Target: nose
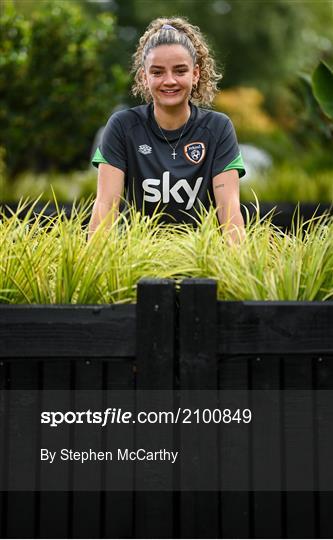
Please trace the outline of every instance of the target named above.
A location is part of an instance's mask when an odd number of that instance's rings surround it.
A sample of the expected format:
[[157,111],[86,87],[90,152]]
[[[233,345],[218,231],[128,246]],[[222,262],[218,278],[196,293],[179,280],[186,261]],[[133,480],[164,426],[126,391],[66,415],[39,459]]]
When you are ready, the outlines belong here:
[[172,85],[176,84],[176,81],[174,76],[172,72],[173,71],[167,71],[165,74],[164,80],[164,84],[168,85]]

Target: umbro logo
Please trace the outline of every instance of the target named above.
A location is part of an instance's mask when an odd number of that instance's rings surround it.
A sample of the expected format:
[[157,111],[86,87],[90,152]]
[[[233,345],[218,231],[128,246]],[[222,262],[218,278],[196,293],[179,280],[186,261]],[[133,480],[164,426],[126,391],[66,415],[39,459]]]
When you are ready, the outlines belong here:
[[145,144],[139,146],[138,149],[139,152],[145,155],[148,154],[152,153],[152,148],[149,146]]

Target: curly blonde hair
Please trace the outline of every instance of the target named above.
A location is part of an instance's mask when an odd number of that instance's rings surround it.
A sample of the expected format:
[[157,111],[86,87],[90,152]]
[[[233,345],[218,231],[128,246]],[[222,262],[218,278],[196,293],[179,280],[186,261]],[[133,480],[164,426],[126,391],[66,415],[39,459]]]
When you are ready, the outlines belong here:
[[[192,88],[191,99],[195,104],[211,107],[214,98],[218,90],[217,85],[218,81],[222,78],[222,74],[217,73],[215,61],[210,52],[205,38],[198,27],[189,23],[186,17],[155,18],[149,25],[140,40],[136,51],[133,55],[133,63],[131,73],[134,73],[134,83],[132,87],[132,92],[134,96],[139,96],[148,103],[153,101],[149,91],[145,86],[142,75],[142,69],[147,56],[150,50],[160,45],[169,44],[181,44],[187,49],[192,58],[194,65],[198,63],[200,70],[200,78],[198,84]],[[176,29],[162,29],[163,25],[170,25]]]

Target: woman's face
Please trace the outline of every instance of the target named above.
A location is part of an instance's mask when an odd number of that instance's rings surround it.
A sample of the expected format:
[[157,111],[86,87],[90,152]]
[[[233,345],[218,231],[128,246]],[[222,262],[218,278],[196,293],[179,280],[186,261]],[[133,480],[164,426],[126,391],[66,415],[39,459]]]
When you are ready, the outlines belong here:
[[199,79],[199,65],[193,66],[192,58],[186,48],[178,44],[171,45],[161,45],[152,49],[148,54],[145,63],[145,67],[143,71],[143,79],[151,94],[155,105],[175,107],[188,102],[189,96],[191,92],[193,84],[197,83]]

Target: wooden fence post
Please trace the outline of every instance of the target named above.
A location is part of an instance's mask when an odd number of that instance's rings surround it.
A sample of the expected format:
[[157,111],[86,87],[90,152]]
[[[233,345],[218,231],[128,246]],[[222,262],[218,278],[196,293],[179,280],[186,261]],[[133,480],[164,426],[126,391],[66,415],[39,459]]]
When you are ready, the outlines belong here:
[[[137,411],[145,411],[158,410],[161,402],[159,397],[160,391],[164,392],[163,405],[171,411],[173,406],[175,336],[175,292],[173,280],[142,279],[138,284],[137,299],[136,367]],[[174,536],[174,498],[172,489],[173,485],[174,465],[170,464],[163,464],[163,470],[161,464],[150,462],[147,481],[147,487],[153,476],[156,482],[164,486],[169,486],[171,490],[151,491],[145,488],[146,480],[144,474],[145,468],[142,463],[136,468],[136,485],[143,489],[135,491],[135,531],[134,536],[149,538],[153,537],[160,538],[164,536],[170,538]],[[144,434],[143,426],[137,429],[136,440],[136,448],[149,448],[149,435],[157,426],[151,425]],[[173,451],[173,424],[162,427],[167,446]]]
[[[218,401],[218,370],[216,341],[217,315],[217,304],[216,300],[217,286],[215,281],[210,279],[184,279],[181,284],[179,300],[179,351],[181,404],[186,400],[186,407],[193,410],[201,400],[197,391],[210,391],[203,405],[208,408],[216,408]],[[180,480],[182,488],[188,482],[192,485],[196,484],[198,489],[191,491],[180,491],[180,527],[181,537],[204,538],[219,538],[219,521],[218,462],[218,426],[211,424],[204,426],[204,439],[201,435],[203,427],[192,423],[189,436],[183,431],[185,426],[181,426],[181,461]],[[211,488],[214,477],[216,482],[215,490]],[[196,458],[198,467],[194,466]]]

